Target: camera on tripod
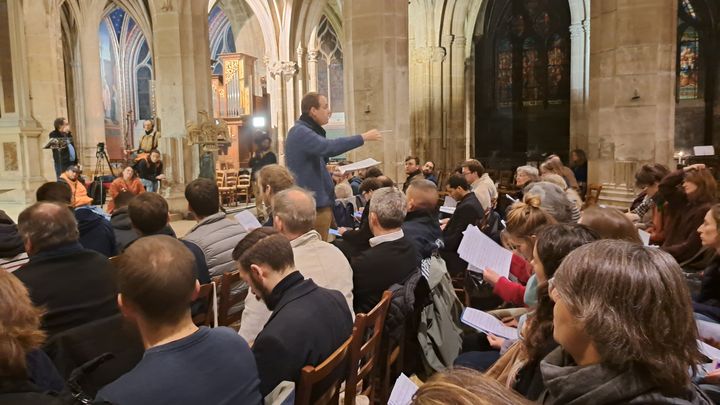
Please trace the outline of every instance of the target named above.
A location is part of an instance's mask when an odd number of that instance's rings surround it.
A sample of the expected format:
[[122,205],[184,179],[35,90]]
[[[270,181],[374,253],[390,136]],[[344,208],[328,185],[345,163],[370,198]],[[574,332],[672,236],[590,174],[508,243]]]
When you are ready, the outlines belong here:
[[96,147],[96,155],[105,155],[105,143],[103,142],[99,142]]

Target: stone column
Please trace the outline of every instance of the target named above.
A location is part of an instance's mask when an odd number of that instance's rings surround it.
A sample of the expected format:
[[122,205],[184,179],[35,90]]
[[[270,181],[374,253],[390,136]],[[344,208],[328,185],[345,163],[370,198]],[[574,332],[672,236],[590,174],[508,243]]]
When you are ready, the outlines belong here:
[[586,109],[588,100],[589,53],[588,54],[589,40],[589,21],[575,22],[569,28],[571,40],[571,54],[570,58],[571,66],[570,94],[571,109],[570,132],[570,141],[571,149],[579,148],[587,151],[588,143],[588,128],[587,113]]
[[32,117],[25,37],[24,21],[22,15],[22,3],[18,0],[10,0],[0,6],[0,59],[0,102],[0,202],[5,210],[12,209],[9,203],[17,203],[17,211],[26,203],[34,200],[34,192],[45,180],[42,175],[41,138],[40,140],[41,128]]
[[[77,145],[77,150],[79,161],[83,166],[86,174],[95,171],[97,144],[105,141],[105,114],[103,101],[100,63],[99,26],[102,14],[98,11],[87,10],[83,20],[79,27],[78,37],[79,47],[79,66],[77,70],[80,74],[76,81],[79,92],[78,98],[80,102],[78,110],[82,118],[83,122],[71,123],[71,127],[75,128],[74,138]],[[105,163],[105,174],[109,174],[109,169]]]
[[271,110],[272,122],[277,132],[277,146],[279,154],[279,163],[284,165],[285,148],[284,141],[288,131],[299,114],[299,101],[296,100],[295,87],[295,77],[298,72],[298,64],[293,61],[280,61],[270,62],[266,61],[270,78],[268,81],[268,90],[271,95],[271,100],[276,101],[272,103]]
[[199,112],[205,111],[212,117],[210,70],[210,56],[208,36],[207,4],[198,1],[188,2],[179,2],[165,2],[154,11],[153,20],[153,58],[155,73],[155,98],[162,136],[160,146],[167,169],[166,173],[170,187],[167,191],[170,197],[181,194],[185,184],[198,177],[200,152],[198,145],[187,145],[186,122],[196,122],[200,119]]
[[308,91],[317,91],[318,89],[317,79],[318,67],[318,63],[319,51],[315,49],[308,51],[307,60],[308,87]]
[[384,134],[384,141],[370,143],[351,154],[354,160],[372,157],[383,162],[383,171],[392,178],[401,182],[404,178],[404,157],[411,152],[408,99],[409,101],[408,76],[408,3],[404,1],[366,0],[348,0],[343,4],[345,39],[344,49],[345,69],[345,86],[348,96],[346,106],[347,122],[350,132],[359,133],[372,128],[392,131]]
[[591,54],[588,151],[589,155],[589,182],[604,184],[601,200],[625,206],[632,191],[634,172],[640,164],[647,162],[672,163],[674,132],[675,47],[677,2],[673,0],[618,1],[592,0],[591,8],[592,18]]

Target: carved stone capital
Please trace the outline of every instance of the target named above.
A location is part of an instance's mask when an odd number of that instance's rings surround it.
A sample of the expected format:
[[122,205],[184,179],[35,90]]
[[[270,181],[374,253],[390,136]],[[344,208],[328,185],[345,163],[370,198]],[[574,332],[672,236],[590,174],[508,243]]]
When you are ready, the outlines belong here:
[[413,50],[412,55],[413,60],[417,63],[440,62],[444,60],[446,56],[446,51],[444,47],[424,47],[422,48],[417,48]]
[[583,38],[585,35],[588,29],[588,23],[585,21],[577,23],[575,23],[570,25],[569,29],[571,38]]
[[298,66],[297,62],[291,61],[274,61],[269,63],[268,68],[271,77],[276,78],[279,76],[293,76],[298,73]]
[[318,61],[319,53],[317,50],[308,50],[307,57],[307,61],[310,62],[316,62]]

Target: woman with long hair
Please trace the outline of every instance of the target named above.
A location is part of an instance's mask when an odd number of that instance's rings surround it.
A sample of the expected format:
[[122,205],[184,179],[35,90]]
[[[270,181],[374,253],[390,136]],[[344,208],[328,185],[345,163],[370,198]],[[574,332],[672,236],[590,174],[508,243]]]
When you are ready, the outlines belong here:
[[720,204],[714,204],[706,214],[703,222],[697,230],[699,234],[703,247],[709,248],[718,253],[702,273],[702,280],[699,293],[693,297],[693,305],[696,313],[700,319],[716,323],[720,323],[720,239],[719,235],[720,231]]
[[552,278],[548,280],[549,297],[555,302],[553,310],[553,338],[560,345],[541,361],[540,368],[545,389],[537,399],[540,404],[662,404],[713,404],[691,381],[690,372],[703,361],[697,345],[697,332],[688,290],[681,270],[674,258],[661,250],[624,241],[600,240],[577,248],[564,259]]
[[702,164],[695,164],[670,173],[660,183],[659,190],[665,201],[662,211],[663,234],[664,238],[661,248],[672,255],[683,267],[690,266],[703,261],[699,254],[702,246],[697,230],[710,207],[716,201],[717,183],[708,169]]
[[27,404],[46,404],[50,405],[58,403],[51,391],[60,391],[63,387],[63,382],[53,364],[40,348],[45,339],[45,334],[40,328],[42,310],[33,306],[27,290],[20,280],[6,271],[0,271],[0,308],[4,308],[0,313],[0,403]]
[[115,205],[113,200],[122,192],[125,191],[129,192],[135,195],[145,192],[145,188],[136,172],[132,166],[127,165],[122,169],[121,176],[113,180],[110,186],[108,193],[112,200],[108,202],[108,212],[111,213],[114,211]]

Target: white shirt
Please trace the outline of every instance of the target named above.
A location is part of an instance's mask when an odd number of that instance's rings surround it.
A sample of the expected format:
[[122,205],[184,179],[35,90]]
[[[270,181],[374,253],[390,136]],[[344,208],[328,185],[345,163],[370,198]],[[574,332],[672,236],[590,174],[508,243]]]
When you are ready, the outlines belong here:
[[398,240],[404,237],[404,233],[403,233],[402,229],[398,230],[398,231],[378,236],[369,239],[369,246],[374,247],[383,243]]

